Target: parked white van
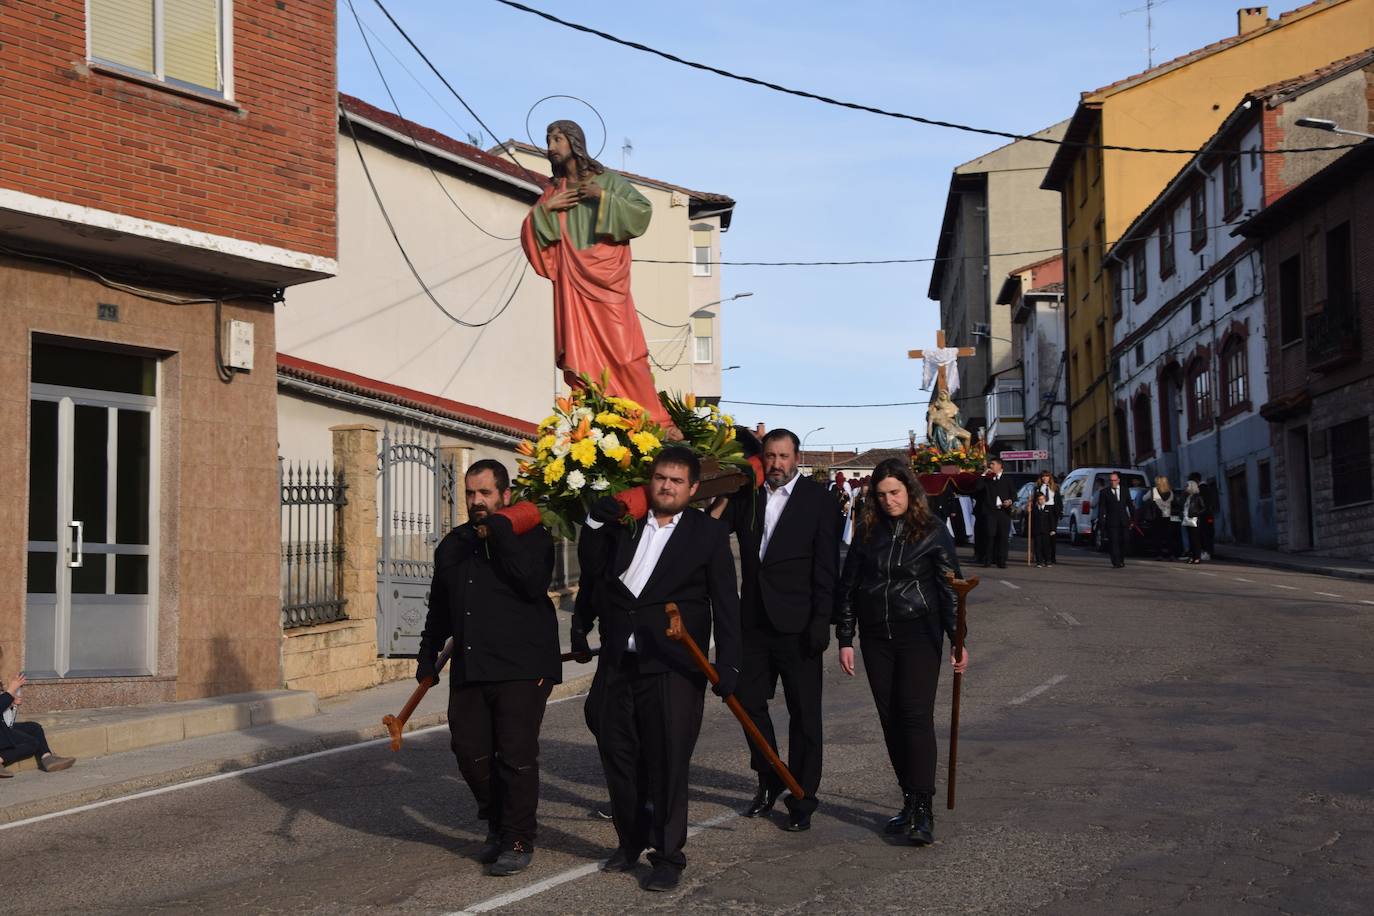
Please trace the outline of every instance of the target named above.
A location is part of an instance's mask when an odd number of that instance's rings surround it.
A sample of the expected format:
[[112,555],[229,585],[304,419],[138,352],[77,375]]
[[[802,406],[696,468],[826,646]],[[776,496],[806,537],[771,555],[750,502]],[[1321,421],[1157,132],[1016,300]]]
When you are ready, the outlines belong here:
[[1093,515],[1096,493],[1108,485],[1110,474],[1115,472],[1121,475],[1121,483],[1124,488],[1149,486],[1145,473],[1139,469],[1106,466],[1077,468],[1071,471],[1063,480],[1060,487],[1061,514],[1055,534],[1066,534],[1071,544],[1090,543],[1092,536]]

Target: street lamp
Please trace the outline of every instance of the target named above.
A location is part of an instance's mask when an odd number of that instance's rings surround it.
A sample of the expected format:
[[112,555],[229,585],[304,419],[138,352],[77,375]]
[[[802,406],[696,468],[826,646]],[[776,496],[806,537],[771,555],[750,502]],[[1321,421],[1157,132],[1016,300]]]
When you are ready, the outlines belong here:
[[802,449],[804,450],[805,445],[808,438],[813,434],[817,432],[821,431],[825,429],[825,427],[820,427],[810,431],[802,437]]
[[729,371],[740,368],[742,367],[739,365],[733,365],[722,368],[721,372]]
[[1333,121],[1328,119],[1301,117],[1294,122],[1297,126],[1339,134],[1355,136],[1374,140],[1374,134],[1357,130],[1342,128]]
[[707,303],[699,308],[689,316],[693,318],[706,318],[715,317],[714,313],[707,311],[710,307],[743,298],[751,297],[753,292],[743,292],[727,298]]

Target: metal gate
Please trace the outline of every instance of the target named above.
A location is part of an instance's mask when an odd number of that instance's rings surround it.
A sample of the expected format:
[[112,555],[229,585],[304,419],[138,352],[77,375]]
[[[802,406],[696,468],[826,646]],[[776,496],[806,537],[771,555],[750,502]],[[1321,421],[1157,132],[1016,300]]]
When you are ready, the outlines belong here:
[[456,455],[441,455],[439,436],[413,427],[385,425],[378,457],[380,551],[378,563],[377,616],[379,654],[386,656],[415,656],[426,617],[435,545],[458,521],[458,471]]

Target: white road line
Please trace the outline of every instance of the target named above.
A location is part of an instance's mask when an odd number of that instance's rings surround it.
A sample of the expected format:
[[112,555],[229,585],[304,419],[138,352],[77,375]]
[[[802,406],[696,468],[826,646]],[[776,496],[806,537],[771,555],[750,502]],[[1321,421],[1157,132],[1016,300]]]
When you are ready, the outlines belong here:
[[1197,571],[1197,574],[1200,575],[1210,577],[1215,577],[1218,575],[1215,573],[1205,572],[1201,571]]
[[1368,605],[1374,605],[1374,600],[1361,599],[1361,603]]
[[[307,761],[391,742],[389,736],[313,752],[225,773],[195,779],[171,785],[90,803],[71,808],[0,824],[0,832],[72,815],[226,780],[245,776]],[[404,734],[408,738],[447,728],[446,723],[410,731]],[[551,701],[546,705],[552,705],[573,699],[581,698],[585,694],[576,694]]]
[[1021,587],[1016,585],[1008,580],[998,580],[1002,584],[1011,589],[1016,590],[1020,590]]
[[[470,906],[462,910],[449,913],[444,916],[471,916],[471,914],[486,913],[532,897],[569,882],[574,881],[595,873],[605,864],[605,859],[575,867],[549,877],[523,888],[500,895]],[[690,828],[687,833],[688,838],[739,816],[737,812],[730,811]]]
[[1320,596],[1336,598],[1340,598],[1344,596],[1338,594],[1326,592],[1319,592],[1321,591],[1313,593]]
[[1249,583],[1253,583],[1254,580],[1252,580],[1240,577],[1233,577],[1235,581]]
[[1299,590],[1297,587],[1288,585],[1274,583],[1274,587],[1285,590]]
[[1044,683],[1034,688],[1022,695],[1010,701],[1007,705],[1014,706],[1021,705],[1039,696],[1066,679],[1067,675],[1061,674],[1057,674]]
[[1080,622],[1071,614],[1064,611],[1056,612],[1056,616],[1062,619],[1066,623],[1071,626],[1079,626]]

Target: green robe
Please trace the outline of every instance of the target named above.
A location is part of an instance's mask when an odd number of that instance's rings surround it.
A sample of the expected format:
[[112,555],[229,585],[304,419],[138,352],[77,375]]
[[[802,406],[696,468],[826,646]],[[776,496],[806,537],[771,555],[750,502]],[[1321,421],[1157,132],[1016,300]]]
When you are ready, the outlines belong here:
[[[575,250],[585,250],[600,241],[622,243],[641,236],[648,228],[652,214],[652,204],[618,173],[607,170],[595,175],[595,180],[602,188],[602,196],[595,200],[584,200],[566,212],[568,232]],[[561,239],[560,223],[557,212],[548,212],[541,206],[534,206],[532,213],[532,223],[539,246],[545,249]]]

